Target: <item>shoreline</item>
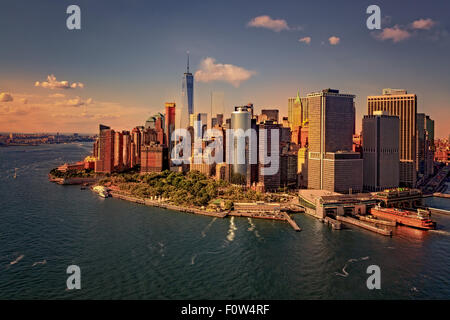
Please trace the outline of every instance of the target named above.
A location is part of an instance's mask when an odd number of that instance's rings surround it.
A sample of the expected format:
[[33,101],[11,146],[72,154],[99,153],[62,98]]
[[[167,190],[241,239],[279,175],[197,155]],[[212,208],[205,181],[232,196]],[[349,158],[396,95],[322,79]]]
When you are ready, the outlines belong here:
[[181,212],[206,216],[218,218],[225,218],[228,216],[245,217],[250,218],[270,220],[283,221],[287,222],[296,232],[301,231],[301,229],[296,223],[288,214],[283,212],[278,216],[263,215],[259,214],[246,213],[242,213],[234,212],[231,210],[219,212],[214,212],[192,207],[185,207],[163,202],[157,200],[153,200],[140,198],[130,195],[125,194],[115,191],[109,191],[110,197],[145,205],[155,207]]

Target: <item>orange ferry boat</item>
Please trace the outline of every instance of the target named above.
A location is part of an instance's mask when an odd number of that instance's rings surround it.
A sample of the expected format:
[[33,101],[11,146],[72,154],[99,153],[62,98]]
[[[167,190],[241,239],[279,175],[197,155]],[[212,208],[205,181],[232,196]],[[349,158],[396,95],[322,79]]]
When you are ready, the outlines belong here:
[[371,208],[370,212],[373,216],[392,221],[395,221],[400,224],[412,227],[429,230],[436,228],[436,223],[430,219],[430,214],[428,210],[418,209],[417,212],[408,210],[404,210],[395,208],[384,208],[377,206],[378,207]]

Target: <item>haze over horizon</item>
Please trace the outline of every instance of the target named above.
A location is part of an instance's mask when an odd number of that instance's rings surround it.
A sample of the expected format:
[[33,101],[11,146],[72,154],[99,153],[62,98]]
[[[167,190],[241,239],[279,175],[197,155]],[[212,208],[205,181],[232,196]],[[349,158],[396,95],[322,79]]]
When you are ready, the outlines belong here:
[[[366,26],[368,1],[342,1],[332,4],[322,1],[237,1],[217,2],[194,1],[179,3],[136,1],[119,2],[93,1],[45,1],[33,2],[18,0],[4,4],[0,13],[0,35],[3,45],[0,55],[0,132],[60,132],[95,133],[100,122],[120,131],[144,124],[148,117],[163,110],[165,101],[180,102],[182,76],[186,69],[186,51],[190,50],[190,66],[195,78],[194,91],[194,112],[210,112],[210,95],[212,91],[224,92],[226,117],[235,106],[253,102],[257,112],[266,107],[280,109],[280,116],[287,116],[288,98],[296,95],[298,88],[301,95],[327,88],[332,88],[356,95],[356,128],[359,133],[363,115],[367,113],[366,96],[380,95],[383,88],[401,88],[418,95],[418,112],[428,114],[435,121],[436,137],[448,137],[450,118],[450,64],[448,60],[450,45],[449,24],[450,2],[442,0],[429,3],[418,1],[378,1],[382,16],[382,30],[370,31]],[[81,6],[81,30],[66,29],[66,7],[72,4]]]

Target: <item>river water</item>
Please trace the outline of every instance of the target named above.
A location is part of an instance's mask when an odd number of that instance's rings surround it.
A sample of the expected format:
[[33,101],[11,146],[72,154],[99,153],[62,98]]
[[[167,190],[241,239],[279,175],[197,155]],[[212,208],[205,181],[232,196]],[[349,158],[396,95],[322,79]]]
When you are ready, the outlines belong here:
[[[435,215],[439,230],[432,232],[400,231],[392,238],[386,237],[356,228],[337,231],[309,216],[296,215],[295,219],[303,231],[296,234],[287,223],[243,218],[217,219],[144,206],[115,199],[102,199],[89,190],[80,190],[80,186],[60,186],[47,181],[47,172],[61,163],[76,161],[89,154],[92,144],[68,144],[0,148],[0,299],[450,299],[450,216]],[[74,264],[81,268],[81,290],[66,290],[67,267]],[[368,276],[366,270],[369,265],[378,265],[381,270],[381,290],[368,290],[366,284]],[[450,210],[450,199],[428,199],[429,205]],[[12,178],[17,167],[17,179]]]

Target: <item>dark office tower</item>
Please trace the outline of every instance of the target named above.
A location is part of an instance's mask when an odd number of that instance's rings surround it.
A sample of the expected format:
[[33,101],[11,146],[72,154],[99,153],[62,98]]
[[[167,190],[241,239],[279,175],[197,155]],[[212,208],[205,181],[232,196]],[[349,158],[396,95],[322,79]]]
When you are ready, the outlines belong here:
[[187,60],[187,69],[185,73],[184,74],[182,82],[182,107],[187,110],[188,115],[186,120],[189,121],[189,116],[194,113],[193,97],[194,85],[194,78],[192,74],[189,70],[189,53],[188,51]]
[[215,128],[214,127],[218,126],[218,122],[216,117],[212,117],[214,118],[211,118],[211,128]]
[[278,123],[279,117],[279,110],[273,109],[265,109],[261,111],[261,115],[264,115],[266,120],[274,121]]
[[[258,162],[258,184],[263,191],[276,191],[280,186],[280,181],[281,171],[280,156],[281,134],[280,129],[281,125],[276,123],[273,121],[267,121],[259,125],[259,133],[258,140],[259,154],[260,158]],[[269,164],[264,164],[263,158],[261,158],[262,155],[275,160]],[[279,168],[272,174],[268,174],[269,167],[274,168]],[[275,131],[278,131],[278,139],[275,141]],[[272,153],[272,147],[273,143],[275,148],[276,146],[274,153]]]
[[123,133],[121,132],[115,132],[114,151],[114,166],[115,170],[119,171],[123,170]]
[[99,172],[110,173],[114,170],[114,146],[115,134],[114,130],[111,130],[109,126],[99,125],[99,141],[98,145],[99,147],[98,154],[98,158],[95,163],[95,172]]
[[383,89],[383,95],[367,97],[368,114],[372,116],[374,111],[388,111],[390,115],[398,116],[400,120],[399,152],[400,154],[400,186],[415,188],[417,179],[416,166],[416,151],[417,96],[414,94],[408,94],[406,90],[394,89]]
[[224,115],[222,114],[217,114],[216,116],[217,120],[217,124],[220,126],[224,125],[223,124],[224,119]]
[[371,192],[398,187],[399,183],[399,141],[398,137],[399,133],[399,118],[396,116],[390,116],[387,111],[375,111],[373,115],[364,116],[362,124],[363,150],[363,181],[364,189]]
[[362,168],[363,164],[359,154],[352,151],[353,143],[354,95],[346,94],[340,94],[338,90],[326,89],[319,92],[308,94],[309,122],[308,145],[309,143],[308,164],[308,189],[322,189],[341,193],[345,193],[362,191],[363,176],[362,175]]
[[417,156],[416,169],[418,173],[418,177],[425,179],[433,174],[434,143],[434,122],[429,116],[422,113],[417,113],[417,140],[416,144],[417,148]]

